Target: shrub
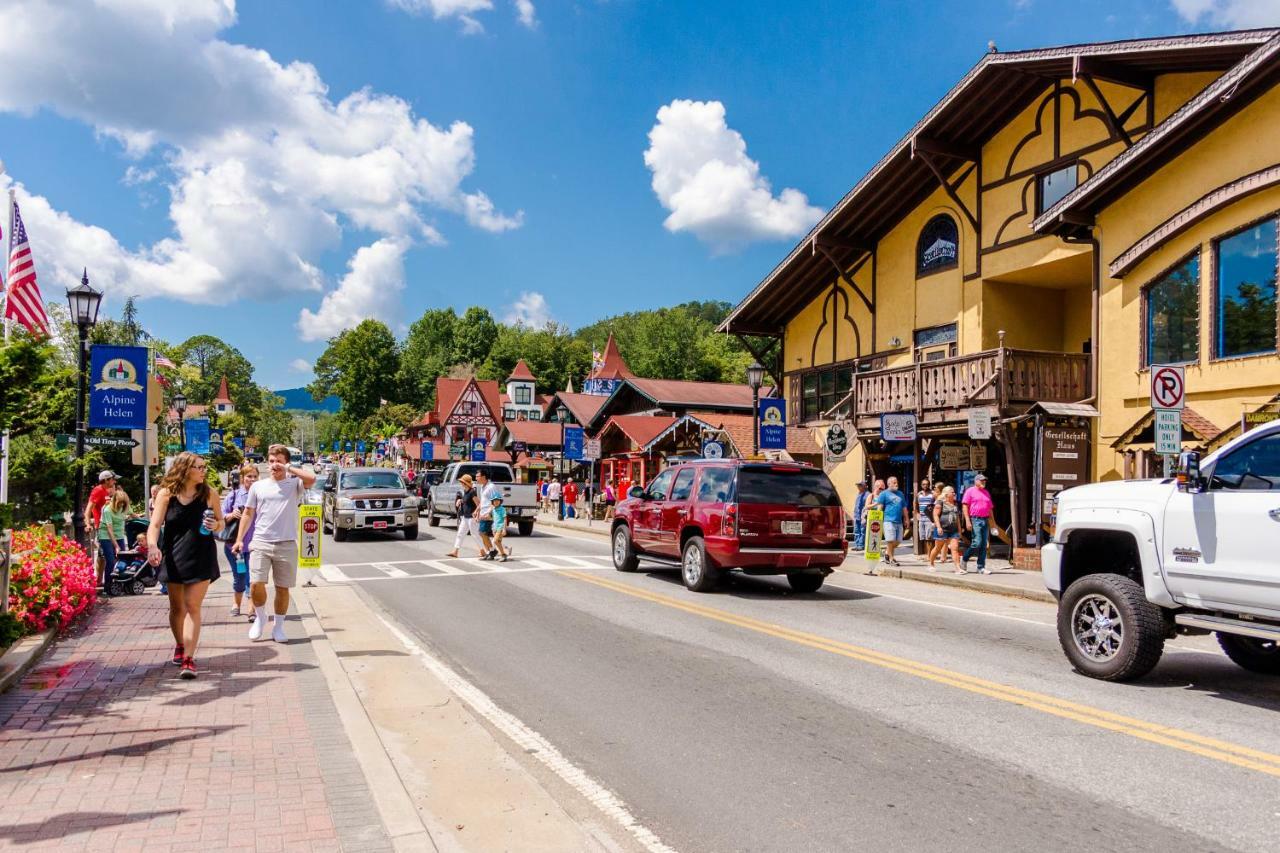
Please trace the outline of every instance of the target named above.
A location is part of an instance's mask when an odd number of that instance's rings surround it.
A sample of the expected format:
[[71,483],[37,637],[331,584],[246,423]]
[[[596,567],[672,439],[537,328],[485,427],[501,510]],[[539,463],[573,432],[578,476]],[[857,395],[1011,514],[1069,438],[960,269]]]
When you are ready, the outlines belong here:
[[97,594],[96,575],[92,560],[79,545],[68,539],[48,533],[37,526],[13,533],[13,551],[15,564],[12,570],[9,602],[10,610],[28,631],[41,631],[52,626],[64,631],[81,613],[95,605]]
[[24,625],[9,611],[0,612],[0,649],[7,647],[26,633]]

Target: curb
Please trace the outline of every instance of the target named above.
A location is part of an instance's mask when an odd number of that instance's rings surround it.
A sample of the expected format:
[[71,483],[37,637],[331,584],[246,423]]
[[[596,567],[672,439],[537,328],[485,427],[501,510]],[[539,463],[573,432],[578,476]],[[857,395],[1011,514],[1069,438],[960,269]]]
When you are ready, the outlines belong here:
[[23,677],[40,659],[56,637],[57,628],[49,628],[39,634],[23,637],[10,646],[0,659],[0,693],[7,691]]
[[608,526],[605,522],[589,527],[567,523],[555,520],[543,520],[539,519],[536,523],[536,525],[584,533],[590,535],[600,536],[607,539],[609,536]]
[[[979,580],[982,576],[972,578],[967,575],[958,575],[940,572],[935,573],[907,568],[880,566],[879,571],[881,575],[937,585],[955,587],[983,593],[1053,604],[1058,602],[1048,590],[1026,589]],[[862,573],[842,568],[837,571],[856,575]]]

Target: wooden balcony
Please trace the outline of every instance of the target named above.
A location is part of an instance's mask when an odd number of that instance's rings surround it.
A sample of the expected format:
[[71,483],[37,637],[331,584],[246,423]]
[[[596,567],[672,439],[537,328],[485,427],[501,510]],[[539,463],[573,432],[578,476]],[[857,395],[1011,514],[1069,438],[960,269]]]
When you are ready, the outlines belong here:
[[967,419],[967,410],[975,406],[989,406],[1003,415],[1016,414],[1038,401],[1068,403],[1081,401],[1088,396],[1090,355],[1081,353],[1064,353],[1000,348],[965,356],[860,374],[855,377],[854,409],[857,428],[865,432],[878,431],[880,414],[896,412],[914,412],[921,427],[964,423]]

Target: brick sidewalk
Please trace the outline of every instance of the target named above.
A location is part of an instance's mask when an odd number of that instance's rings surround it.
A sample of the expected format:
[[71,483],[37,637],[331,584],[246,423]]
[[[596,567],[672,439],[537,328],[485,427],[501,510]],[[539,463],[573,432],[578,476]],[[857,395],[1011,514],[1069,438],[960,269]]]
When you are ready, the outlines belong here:
[[247,642],[247,620],[229,615],[232,599],[227,577],[214,584],[204,607],[205,625],[198,657],[199,679],[183,682],[169,661],[173,640],[167,626],[167,598],[153,590],[142,596],[110,599],[86,622],[61,639],[22,682],[0,698],[0,847],[48,850],[236,850],[291,851],[388,850],[392,849],[310,646],[295,616],[288,621],[289,644]]

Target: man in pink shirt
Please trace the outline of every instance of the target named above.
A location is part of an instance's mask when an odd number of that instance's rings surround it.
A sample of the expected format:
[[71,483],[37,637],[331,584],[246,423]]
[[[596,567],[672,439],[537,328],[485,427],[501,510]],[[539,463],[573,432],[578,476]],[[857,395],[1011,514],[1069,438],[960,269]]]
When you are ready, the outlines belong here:
[[993,501],[986,488],[987,478],[984,474],[978,474],[973,485],[964,492],[962,504],[965,525],[971,534],[971,542],[963,555],[964,567],[967,572],[969,558],[976,552],[978,572],[982,574],[990,574],[986,568],[986,562]]

